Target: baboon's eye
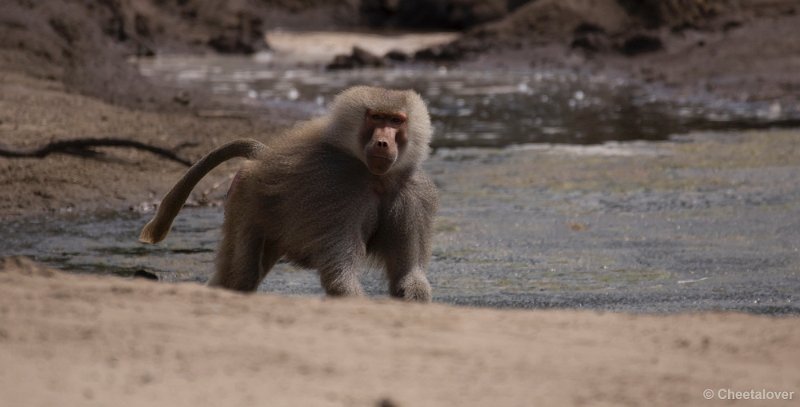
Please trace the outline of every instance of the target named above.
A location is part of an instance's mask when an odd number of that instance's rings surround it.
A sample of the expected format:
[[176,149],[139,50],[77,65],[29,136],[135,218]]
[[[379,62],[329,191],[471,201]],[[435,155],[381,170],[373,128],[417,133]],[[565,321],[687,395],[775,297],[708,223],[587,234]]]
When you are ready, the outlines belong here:
[[398,126],[402,125],[405,121],[406,120],[402,117],[398,116],[392,116],[390,120],[390,123],[393,125]]

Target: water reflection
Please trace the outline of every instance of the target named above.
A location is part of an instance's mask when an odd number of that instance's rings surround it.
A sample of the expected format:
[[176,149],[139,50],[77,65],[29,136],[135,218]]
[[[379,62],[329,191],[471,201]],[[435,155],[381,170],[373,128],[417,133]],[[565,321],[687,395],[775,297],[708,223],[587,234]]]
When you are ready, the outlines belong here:
[[293,69],[277,68],[256,58],[218,57],[161,57],[141,64],[143,74],[180,86],[202,86],[217,94],[232,96],[266,107],[291,103],[311,114],[319,114],[336,93],[347,87],[359,84],[416,89],[428,103],[436,129],[435,147],[481,146],[500,146],[525,143],[562,143],[591,144],[614,140],[662,140],[673,134],[695,129],[714,129],[762,126],[769,123],[798,124],[799,111],[767,103],[740,103],[707,97],[677,98],[665,91],[636,85],[621,79],[595,75],[579,75],[570,71],[539,71],[509,72],[416,68],[327,72],[319,69]]

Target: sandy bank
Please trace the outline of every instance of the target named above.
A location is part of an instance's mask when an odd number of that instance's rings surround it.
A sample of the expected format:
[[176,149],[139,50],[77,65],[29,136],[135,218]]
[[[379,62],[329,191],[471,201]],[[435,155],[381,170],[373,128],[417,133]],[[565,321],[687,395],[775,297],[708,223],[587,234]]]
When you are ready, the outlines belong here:
[[189,284],[176,285],[64,274],[15,259],[6,259],[0,278],[0,365],[0,396],[7,405],[169,405],[173,406],[266,405],[385,405],[408,406],[443,405],[479,406],[492,405],[654,405],[729,405],[726,401],[704,399],[703,389],[795,391],[794,400],[770,401],[770,405],[790,405],[797,402],[800,328],[795,319],[780,319],[733,314],[705,314],[658,317],[582,312],[504,311],[364,300],[331,300],[236,294]]

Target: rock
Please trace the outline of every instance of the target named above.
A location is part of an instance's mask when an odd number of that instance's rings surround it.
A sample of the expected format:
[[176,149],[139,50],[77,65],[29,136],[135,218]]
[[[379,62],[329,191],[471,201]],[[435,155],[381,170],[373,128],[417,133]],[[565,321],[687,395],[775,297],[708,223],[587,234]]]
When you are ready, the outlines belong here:
[[156,55],[155,50],[150,45],[145,43],[142,41],[136,41],[135,50],[135,55],[138,57],[152,57]]
[[327,70],[343,70],[352,69],[356,68],[355,62],[352,59],[350,55],[341,54],[334,56],[334,58],[326,67]]
[[609,47],[609,42],[605,30],[601,27],[592,23],[584,22],[577,26],[573,31],[574,36],[572,41],[569,46],[574,49],[580,49],[591,52],[596,52],[610,48]]
[[735,20],[731,20],[726,22],[725,22],[722,27],[723,31],[727,32],[734,29],[738,28],[742,26],[742,22],[740,21]]
[[411,56],[407,53],[403,51],[397,50],[391,50],[384,55],[384,59],[392,61],[400,62],[404,62],[410,60]]
[[207,43],[211,48],[220,53],[231,54],[253,54],[255,51],[255,47],[250,43],[245,42],[240,38],[224,34],[220,34],[210,38]]
[[623,7],[630,15],[637,18],[648,28],[657,28],[665,25],[674,26],[689,23],[700,26],[713,17],[733,7],[732,2],[701,0],[618,0],[619,5]]
[[262,29],[262,19],[239,12],[237,15],[234,22],[229,24],[220,32],[210,37],[206,44],[218,52],[229,54],[252,54],[260,50],[269,48],[264,39],[264,33]]
[[149,19],[145,16],[141,14],[136,13],[134,17],[134,29],[137,35],[147,38],[151,38],[151,32]]
[[139,278],[158,281],[158,276],[155,274],[151,272],[141,269],[139,269],[134,272],[133,277],[134,278]]
[[573,31],[574,35],[591,34],[603,34],[606,32],[605,29],[600,26],[590,22],[583,22],[577,25]]
[[184,90],[181,90],[176,93],[173,97],[173,101],[181,105],[186,106],[190,105],[191,101],[191,97],[188,91]]
[[350,69],[374,67],[383,67],[387,65],[384,59],[358,46],[354,46],[350,55],[336,55],[331,63],[326,66],[326,70],[335,70]]
[[376,27],[393,27],[462,30],[505,17],[508,13],[510,8],[519,6],[520,0],[516,0],[513,5],[506,0],[361,0],[360,13],[367,24]]
[[620,52],[628,56],[633,56],[662,50],[664,47],[662,40],[657,36],[648,34],[635,34],[625,39],[619,48]]
[[372,67],[380,67],[386,65],[382,58],[364,49],[354,45],[351,56],[357,64],[361,66]]
[[399,404],[392,399],[387,397],[381,399],[376,403],[376,407],[399,407]]
[[446,44],[424,49],[417,51],[414,55],[414,59],[420,61],[455,61],[464,58],[464,53],[461,48],[450,44]]
[[573,49],[580,49],[591,52],[596,52],[604,50],[608,48],[608,42],[607,38],[603,35],[591,34],[586,34],[584,35],[576,36],[569,45]]

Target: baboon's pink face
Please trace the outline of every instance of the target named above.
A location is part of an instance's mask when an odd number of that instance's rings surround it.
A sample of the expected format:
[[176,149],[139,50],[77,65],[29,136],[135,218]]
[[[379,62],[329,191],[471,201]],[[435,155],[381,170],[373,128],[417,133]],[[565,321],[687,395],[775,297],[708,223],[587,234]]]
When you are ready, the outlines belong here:
[[368,169],[372,173],[376,175],[386,174],[390,169],[407,143],[407,115],[402,112],[386,112],[367,109],[360,136]]

